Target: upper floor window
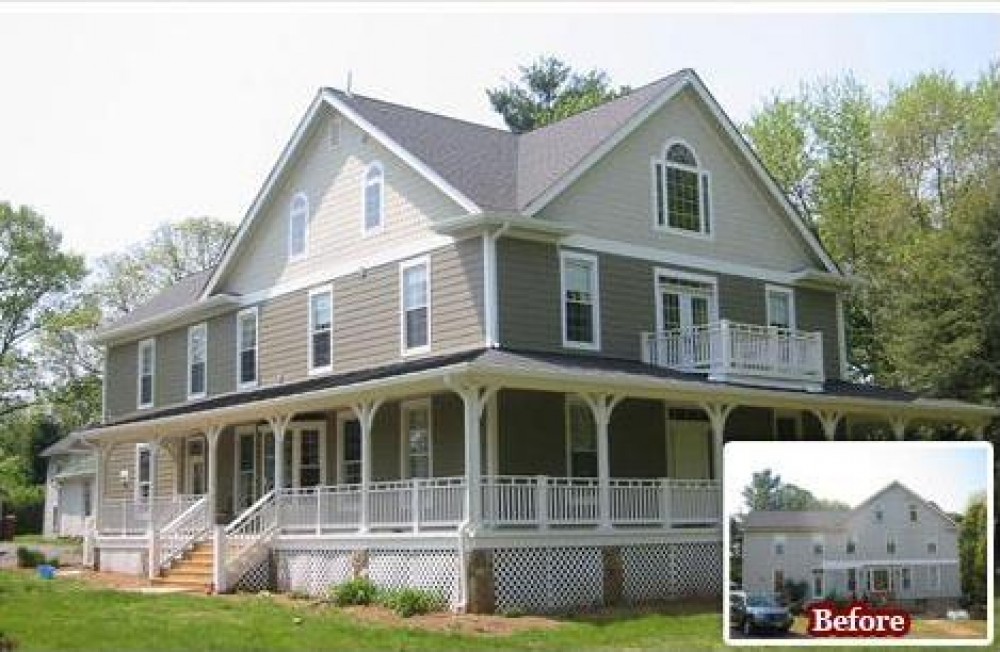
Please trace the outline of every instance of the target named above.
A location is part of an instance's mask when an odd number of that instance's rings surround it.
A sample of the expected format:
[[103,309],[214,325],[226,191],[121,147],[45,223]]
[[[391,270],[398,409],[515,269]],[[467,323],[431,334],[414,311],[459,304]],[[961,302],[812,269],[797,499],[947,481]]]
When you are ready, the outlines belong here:
[[785,544],[786,542],[784,537],[776,537],[774,540],[774,545],[773,547],[775,555],[783,555],[785,551]]
[[252,387],[258,383],[258,312],[256,306],[239,312],[237,318],[237,364],[238,384],[240,388]]
[[855,554],[857,547],[857,541],[856,536],[852,535],[848,537],[846,544],[846,554]]
[[693,150],[687,145],[681,142],[674,141],[666,145],[662,159],[654,161],[655,211],[657,227],[708,235],[711,233],[709,184],[709,173],[701,168]]
[[596,426],[589,406],[576,396],[567,396],[566,403],[567,447],[567,460],[569,475],[573,477],[596,477],[598,473],[597,438]]
[[567,347],[582,348],[596,350],[600,348],[599,272],[598,260],[595,256],[579,253],[561,252],[562,315],[563,327],[563,345]]
[[401,321],[402,353],[419,353],[430,349],[430,312],[429,259],[427,257],[401,264]]
[[190,327],[188,331],[188,345],[187,349],[188,359],[188,398],[196,398],[205,396],[207,381],[206,375],[207,369],[207,326],[204,322]]
[[824,542],[822,538],[814,538],[813,543],[813,554],[818,556],[824,554]]
[[911,504],[908,508],[909,514],[909,518],[910,522],[914,523],[918,522],[918,512],[916,504]]
[[309,370],[313,372],[328,371],[332,368],[332,289],[329,285],[311,291],[309,297]]
[[766,302],[767,324],[771,328],[794,329],[796,325],[793,291],[789,288],[769,285],[766,288]]
[[292,200],[289,213],[289,258],[298,259],[305,257],[307,250],[309,215],[309,203],[307,197],[302,193],[298,193]]
[[879,523],[883,522],[884,516],[884,512],[882,506],[878,505],[875,509],[874,514],[874,518],[875,522]]
[[151,407],[154,402],[155,351],[155,339],[148,339],[140,342],[138,346],[138,408],[144,408]]
[[375,162],[368,166],[363,179],[363,233],[368,234],[376,232],[383,228],[384,212],[384,174],[382,164]]

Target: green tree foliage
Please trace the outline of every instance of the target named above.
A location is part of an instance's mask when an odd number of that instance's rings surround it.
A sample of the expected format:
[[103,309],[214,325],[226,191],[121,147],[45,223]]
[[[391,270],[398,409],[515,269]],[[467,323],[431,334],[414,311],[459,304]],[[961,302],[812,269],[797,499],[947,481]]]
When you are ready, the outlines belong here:
[[485,91],[493,109],[502,115],[508,127],[515,133],[523,133],[565,118],[598,105],[627,93],[630,89],[625,86],[614,89],[606,72],[598,70],[577,73],[567,64],[553,56],[541,56],[530,65],[519,67],[520,79],[517,83],[506,81],[500,86]]
[[984,495],[977,495],[971,500],[961,521],[959,539],[959,555],[962,591],[972,604],[986,604],[988,571],[987,564],[987,527],[989,519]]
[[750,511],[811,511],[822,510],[845,511],[850,509],[849,505],[835,500],[819,499],[809,491],[790,483],[786,483],[770,469],[765,469],[752,475],[751,483],[742,490],[745,507]]

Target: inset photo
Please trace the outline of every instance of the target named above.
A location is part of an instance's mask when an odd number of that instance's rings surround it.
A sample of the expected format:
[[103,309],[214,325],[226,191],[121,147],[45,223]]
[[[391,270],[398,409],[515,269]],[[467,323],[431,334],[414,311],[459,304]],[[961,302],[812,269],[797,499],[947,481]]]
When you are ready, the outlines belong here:
[[993,637],[994,554],[993,549],[993,447],[987,442],[760,442],[730,442],[724,449],[725,572],[726,576],[724,638],[731,645],[989,645]]

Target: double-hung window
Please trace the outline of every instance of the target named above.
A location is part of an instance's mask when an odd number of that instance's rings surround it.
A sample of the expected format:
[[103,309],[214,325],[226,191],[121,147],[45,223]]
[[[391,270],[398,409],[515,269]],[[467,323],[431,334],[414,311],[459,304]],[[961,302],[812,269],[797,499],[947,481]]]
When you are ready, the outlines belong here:
[[597,436],[595,423],[589,406],[580,399],[574,396],[567,396],[566,403],[567,447],[567,463],[570,477],[596,477],[598,473]]
[[309,295],[309,372],[314,373],[328,371],[332,368],[332,290],[331,286],[325,286],[311,291]]
[[573,252],[563,251],[561,255],[561,273],[563,345],[567,347],[596,350],[600,348],[599,264],[596,256]]
[[770,285],[766,285],[766,302],[767,324],[770,328],[787,329],[796,329],[794,297],[793,291],[789,288]]
[[405,446],[406,476],[412,478],[424,478],[431,477],[432,473],[431,408],[429,399],[405,403],[401,406],[403,431]]
[[430,259],[426,257],[401,264],[401,338],[403,354],[426,352],[430,349]]
[[207,389],[207,323],[200,323],[189,328],[187,352],[188,356],[188,399],[205,397]]
[[293,260],[304,258],[307,253],[309,217],[309,202],[305,194],[297,193],[292,200],[289,212],[289,242],[288,246],[289,258]]
[[152,407],[154,403],[155,352],[155,339],[148,339],[140,342],[138,346],[138,408],[144,408]]
[[654,208],[656,228],[674,230],[678,232],[711,235],[711,211],[709,189],[710,173],[701,168],[692,148],[681,142],[673,141],[665,147],[662,158],[653,160]]
[[136,479],[134,487],[134,497],[136,501],[144,501],[148,500],[150,496],[151,478],[151,450],[149,445],[144,443],[140,443],[136,445]]
[[237,318],[237,365],[238,387],[245,388],[256,386],[258,381],[258,312],[256,306],[239,312]]
[[363,178],[362,196],[363,206],[363,233],[366,235],[378,232],[383,228],[384,220],[384,173],[382,165],[378,162],[373,162],[368,167]]

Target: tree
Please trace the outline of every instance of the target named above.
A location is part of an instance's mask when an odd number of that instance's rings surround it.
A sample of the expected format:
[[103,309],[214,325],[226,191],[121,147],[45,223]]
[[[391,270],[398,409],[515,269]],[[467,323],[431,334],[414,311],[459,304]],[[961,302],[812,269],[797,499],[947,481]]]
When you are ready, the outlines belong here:
[[742,494],[746,506],[749,511],[768,510],[777,509],[778,501],[778,493],[782,485],[782,481],[779,475],[773,475],[771,469],[764,469],[763,471],[754,473],[752,477],[751,484],[743,489]]
[[599,70],[592,70],[582,73],[573,72],[569,65],[552,56],[541,56],[528,66],[520,66],[520,82],[516,83],[505,80],[503,85],[485,91],[493,109],[502,115],[508,127],[515,133],[524,133],[581,112],[630,92],[626,85],[615,90],[607,73]]
[[973,497],[970,501],[960,526],[959,543],[959,555],[962,591],[971,604],[985,605],[987,600],[988,575],[987,562],[987,526],[989,519],[986,507],[985,495],[980,494]]
[[743,489],[742,494],[746,508],[750,511],[766,510],[779,511],[844,511],[849,510],[850,506],[842,502],[817,498],[808,490],[783,481],[779,475],[774,475],[771,469],[765,469],[752,475],[751,483]]
[[0,203],[0,417],[33,403],[45,380],[45,374],[37,365],[31,350],[46,323],[64,310],[67,292],[85,275],[83,258],[61,251],[62,238],[60,234],[47,224],[42,216],[26,206],[15,208],[7,203]]

